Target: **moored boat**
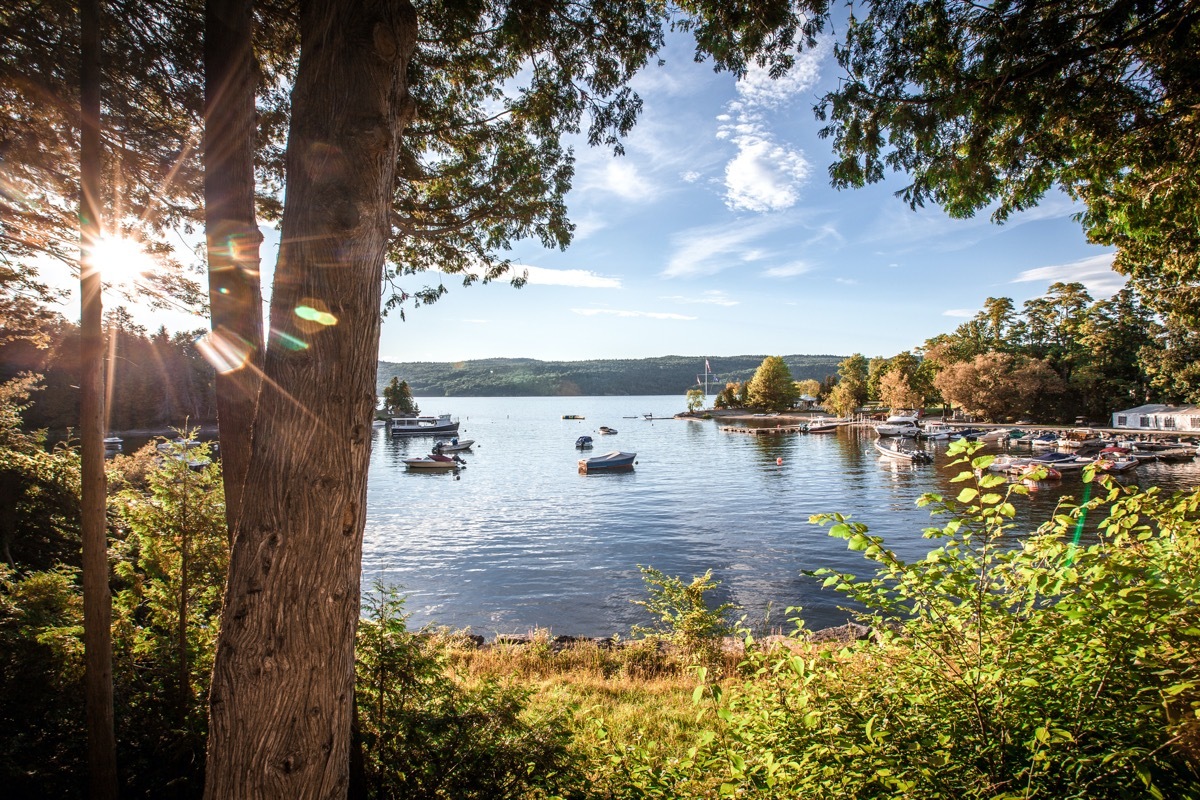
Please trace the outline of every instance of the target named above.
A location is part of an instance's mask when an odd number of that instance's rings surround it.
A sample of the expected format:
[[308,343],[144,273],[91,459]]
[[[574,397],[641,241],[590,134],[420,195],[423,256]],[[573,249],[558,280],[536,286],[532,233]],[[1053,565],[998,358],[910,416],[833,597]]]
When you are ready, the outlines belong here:
[[824,417],[813,417],[808,422],[805,429],[809,433],[829,433],[836,432],[838,428],[845,424],[843,420]]
[[457,455],[452,457],[435,453],[421,458],[402,459],[408,469],[420,471],[445,471],[456,470],[466,465]]
[[599,426],[599,434],[610,435],[618,434],[618,430],[605,426]]
[[884,445],[877,439],[874,443],[875,449],[887,458],[917,464],[928,464],[933,462],[932,454],[924,450]]
[[1077,455],[1073,453],[1051,452],[1035,456],[1031,460],[1031,465],[1053,467],[1061,472],[1066,471],[1081,470],[1090,460],[1080,460]]
[[583,415],[567,414],[566,415],[562,415],[561,419],[566,420],[583,420],[586,418]]
[[629,471],[633,469],[637,453],[614,451],[602,455],[578,460],[578,469],[581,474],[587,474],[595,472],[606,472]]
[[878,436],[885,437],[889,436],[916,437],[920,432],[917,415],[912,413],[891,414],[882,424],[873,426]]
[[457,419],[452,419],[448,413],[437,416],[403,416],[389,418],[389,433],[393,436],[412,436],[454,434],[458,432],[460,423]]
[[578,449],[589,449],[593,447],[593,441],[592,436],[584,435],[577,438],[574,446]]
[[930,421],[921,426],[917,437],[931,440],[947,439],[956,429],[952,426],[940,421]]
[[448,440],[443,440],[436,442],[433,448],[434,453],[456,452],[467,451],[474,445],[475,440],[471,439],[460,440],[456,438]]

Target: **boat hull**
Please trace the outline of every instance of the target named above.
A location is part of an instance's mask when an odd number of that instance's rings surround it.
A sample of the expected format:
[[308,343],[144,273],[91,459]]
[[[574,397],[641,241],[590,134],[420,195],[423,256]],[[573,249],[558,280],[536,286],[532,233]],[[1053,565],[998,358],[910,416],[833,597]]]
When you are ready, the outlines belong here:
[[602,472],[617,472],[633,470],[636,457],[636,453],[613,452],[603,455],[578,460],[578,470],[580,474],[588,474]]

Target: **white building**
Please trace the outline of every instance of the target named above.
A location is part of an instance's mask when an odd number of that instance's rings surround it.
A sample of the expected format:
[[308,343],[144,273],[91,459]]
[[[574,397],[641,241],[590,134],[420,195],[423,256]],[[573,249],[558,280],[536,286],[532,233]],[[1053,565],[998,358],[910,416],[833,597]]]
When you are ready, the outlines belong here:
[[1139,431],[1179,432],[1183,433],[1200,432],[1200,406],[1170,406],[1162,404],[1149,404],[1130,409],[1113,413],[1113,427]]

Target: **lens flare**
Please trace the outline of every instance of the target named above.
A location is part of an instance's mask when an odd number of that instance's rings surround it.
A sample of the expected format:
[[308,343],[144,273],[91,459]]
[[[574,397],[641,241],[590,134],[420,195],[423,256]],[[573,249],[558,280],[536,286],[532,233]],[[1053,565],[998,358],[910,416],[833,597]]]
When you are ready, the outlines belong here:
[[332,326],[337,324],[337,318],[328,312],[308,305],[301,305],[296,308],[294,313],[299,317],[304,320],[317,323],[324,326]]
[[221,374],[231,373],[245,366],[249,361],[251,354],[251,348],[248,342],[235,334],[224,331],[217,331],[205,335],[196,341],[198,352]]
[[295,351],[307,350],[310,346],[305,341],[282,331],[272,328],[271,335],[277,342],[287,349]]

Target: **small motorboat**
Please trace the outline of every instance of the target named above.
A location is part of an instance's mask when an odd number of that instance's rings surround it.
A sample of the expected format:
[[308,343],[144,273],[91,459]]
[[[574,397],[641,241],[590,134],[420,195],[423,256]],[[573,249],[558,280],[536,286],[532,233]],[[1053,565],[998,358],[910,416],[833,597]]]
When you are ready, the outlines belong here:
[[956,429],[952,426],[940,421],[925,422],[925,424],[919,428],[918,437],[930,440],[948,439]]
[[873,445],[883,456],[894,460],[905,461],[915,464],[928,464],[933,462],[933,456],[925,450],[906,448],[899,446],[893,447],[881,444],[880,440],[876,440]]
[[1031,460],[1030,465],[1052,467],[1061,472],[1072,470],[1081,470],[1086,464],[1091,463],[1089,459],[1080,460],[1075,453],[1050,452],[1035,456]]
[[614,451],[602,455],[578,460],[578,469],[580,474],[588,474],[598,472],[608,472],[631,471],[635,465],[636,453]]
[[1015,474],[1023,474],[1027,468],[1031,465],[1032,459],[1025,457],[1019,457],[1008,455],[1001,455],[995,457],[992,462],[988,467],[989,471],[998,473]]
[[1057,447],[1058,437],[1056,434],[1048,432],[1036,436],[1029,441],[1030,446],[1034,449],[1053,449]]
[[121,451],[123,447],[123,441],[122,437],[112,436],[103,439],[104,449],[107,451]]
[[1104,454],[1091,463],[1097,472],[1120,473],[1128,471],[1137,467],[1140,463],[1138,459],[1132,455],[1122,454]]
[[472,439],[460,440],[456,438],[436,442],[433,448],[433,453],[459,452],[469,450],[476,441]]
[[616,434],[619,432],[617,430],[606,426],[599,426],[599,434],[610,435]]
[[408,469],[420,471],[448,471],[460,469],[465,466],[465,462],[456,455],[452,457],[434,453],[421,458],[402,459]]
[[593,447],[593,441],[592,436],[584,435],[577,438],[574,446],[578,449],[589,449]]
[[805,428],[808,433],[834,433],[844,424],[844,420],[821,417],[814,417],[810,419]]

